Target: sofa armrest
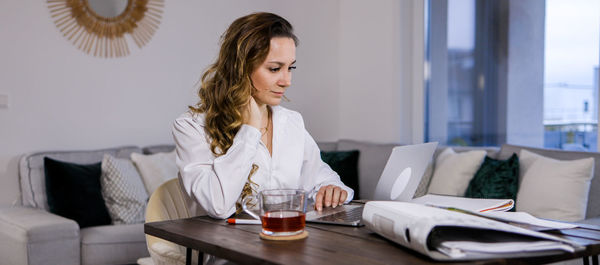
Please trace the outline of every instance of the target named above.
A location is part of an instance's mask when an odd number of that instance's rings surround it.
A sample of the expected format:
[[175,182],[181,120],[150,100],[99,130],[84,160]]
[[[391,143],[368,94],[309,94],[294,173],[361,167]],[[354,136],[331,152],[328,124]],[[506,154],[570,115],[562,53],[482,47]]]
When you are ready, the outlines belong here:
[[4,257],[3,260],[7,264],[80,264],[80,237],[78,224],[74,221],[36,208],[20,207],[0,208],[0,256]]

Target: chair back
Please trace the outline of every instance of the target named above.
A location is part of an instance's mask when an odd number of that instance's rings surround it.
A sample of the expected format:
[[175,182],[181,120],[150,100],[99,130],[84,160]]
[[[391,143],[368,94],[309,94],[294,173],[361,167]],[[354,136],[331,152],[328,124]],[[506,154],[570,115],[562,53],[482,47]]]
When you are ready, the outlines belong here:
[[[180,187],[180,183],[178,178],[174,178],[164,183],[154,191],[149,200],[146,211],[146,222],[153,222],[180,219],[192,217],[189,200]],[[146,235],[147,246],[155,265],[178,264],[185,264],[185,257],[186,249],[179,245],[173,243],[150,235]],[[198,255],[191,255],[195,257]]]

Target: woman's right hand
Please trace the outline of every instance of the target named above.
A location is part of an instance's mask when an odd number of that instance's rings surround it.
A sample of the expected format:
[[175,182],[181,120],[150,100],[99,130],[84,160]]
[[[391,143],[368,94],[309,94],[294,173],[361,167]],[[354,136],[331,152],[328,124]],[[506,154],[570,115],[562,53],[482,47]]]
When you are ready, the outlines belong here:
[[251,96],[245,110],[244,117],[244,124],[247,124],[256,128],[260,130],[261,126],[262,123],[260,110],[258,105],[253,97]]

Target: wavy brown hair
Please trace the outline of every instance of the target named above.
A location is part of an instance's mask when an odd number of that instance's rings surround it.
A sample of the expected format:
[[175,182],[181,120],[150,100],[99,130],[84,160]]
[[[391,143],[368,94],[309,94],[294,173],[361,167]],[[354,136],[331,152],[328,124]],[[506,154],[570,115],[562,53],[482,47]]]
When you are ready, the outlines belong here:
[[293,39],[297,46],[298,41],[293,32],[293,28],[287,20],[275,14],[262,12],[252,14],[236,19],[229,27],[221,37],[221,48],[217,59],[202,76],[200,89],[198,93],[200,100],[196,106],[188,106],[193,113],[205,113],[204,129],[210,141],[210,148],[215,157],[225,154],[232,144],[234,137],[242,125],[244,119],[243,114],[253,90],[250,74],[265,60],[270,48],[270,39],[277,37],[287,37]]

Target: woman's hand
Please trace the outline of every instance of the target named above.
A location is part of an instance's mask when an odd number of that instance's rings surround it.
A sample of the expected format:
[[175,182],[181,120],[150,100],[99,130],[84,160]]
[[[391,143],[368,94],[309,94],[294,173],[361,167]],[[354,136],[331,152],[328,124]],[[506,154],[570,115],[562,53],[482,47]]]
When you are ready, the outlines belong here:
[[256,128],[260,130],[262,122],[261,114],[258,105],[253,97],[251,96],[244,112],[244,124],[247,124]]
[[316,196],[315,201],[315,209],[321,212],[323,206],[328,207],[330,206],[334,208],[344,203],[348,195],[346,191],[342,189],[338,186],[332,185],[328,185],[320,188]]

